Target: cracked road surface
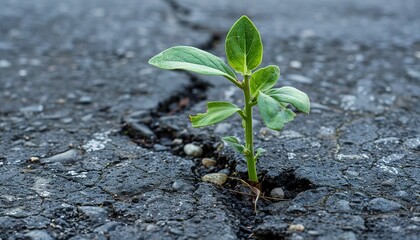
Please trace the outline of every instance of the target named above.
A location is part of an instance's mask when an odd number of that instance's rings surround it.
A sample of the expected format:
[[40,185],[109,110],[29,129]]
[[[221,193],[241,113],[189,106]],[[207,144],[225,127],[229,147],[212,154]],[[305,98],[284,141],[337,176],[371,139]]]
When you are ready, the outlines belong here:
[[[0,0],[0,239],[27,239],[38,240],[61,239],[313,239],[418,239],[420,234],[419,195],[420,110],[418,106],[420,91],[420,3],[414,0],[390,1],[369,0],[340,2],[330,0],[314,1],[245,1],[241,4],[229,1],[156,0],[30,1]],[[259,116],[255,114],[256,144],[268,150],[257,165],[266,196],[274,188],[283,188],[285,201],[259,200],[256,215],[246,188],[231,178],[222,188],[200,181],[205,173],[222,172],[234,177],[246,178],[246,164],[231,149],[223,148],[219,138],[224,135],[243,135],[238,117],[210,128],[192,129],[188,122],[188,114],[205,111],[205,100],[227,100],[242,105],[240,93],[229,82],[222,79],[159,70],[147,65],[147,60],[156,53],[175,45],[193,45],[223,57],[224,38],[231,24],[242,14],[248,15],[261,31],[265,51],[263,64],[279,64],[282,74],[278,86],[291,85],[308,93],[312,102],[311,114],[299,116],[281,132],[271,131],[264,127]],[[200,157],[187,156],[182,148],[190,142],[203,150]],[[202,158],[213,158],[212,166],[203,166]]]

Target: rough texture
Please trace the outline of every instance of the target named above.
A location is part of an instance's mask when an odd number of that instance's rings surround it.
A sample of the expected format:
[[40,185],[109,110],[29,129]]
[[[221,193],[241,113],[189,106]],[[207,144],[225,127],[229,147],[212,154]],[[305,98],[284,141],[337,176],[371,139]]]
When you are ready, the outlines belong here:
[[[420,225],[418,204],[420,177],[419,160],[420,31],[419,2],[412,0],[389,2],[374,0],[340,2],[331,0],[313,1],[244,1],[240,3],[225,1],[160,0],[24,1],[0,0],[0,239],[246,239],[250,237],[265,239],[418,239]],[[280,133],[263,127],[260,117],[255,115],[256,144],[268,150],[257,164],[267,198],[273,189],[281,187],[285,198],[281,201],[259,200],[255,214],[250,189],[231,177],[222,187],[202,182],[201,177],[210,172],[246,179],[246,166],[242,158],[219,142],[221,135],[243,135],[238,117],[212,128],[192,129],[187,120],[190,113],[205,112],[205,100],[228,100],[242,106],[241,93],[222,78],[212,78],[154,69],[146,64],[151,56],[172,45],[193,45],[223,56],[224,37],[232,23],[246,13],[261,31],[264,45],[264,62],[280,66],[282,74],[279,86],[291,85],[308,93],[312,102],[311,115],[300,115]],[[201,154],[185,154],[184,145],[200,146]],[[202,158],[214,159],[213,163],[203,167]]]

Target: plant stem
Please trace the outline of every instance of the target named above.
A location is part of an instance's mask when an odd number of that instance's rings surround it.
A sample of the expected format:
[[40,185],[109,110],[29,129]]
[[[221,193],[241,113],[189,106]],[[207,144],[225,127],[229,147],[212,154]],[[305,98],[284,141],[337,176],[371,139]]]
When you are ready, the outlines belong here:
[[256,169],[256,164],[254,158],[253,134],[252,115],[252,99],[250,90],[249,75],[245,75],[244,78],[243,88],[245,101],[245,107],[244,111],[245,115],[245,146],[247,150],[246,154],[246,158],[248,171],[248,176],[250,181],[254,183],[258,183],[258,179]]

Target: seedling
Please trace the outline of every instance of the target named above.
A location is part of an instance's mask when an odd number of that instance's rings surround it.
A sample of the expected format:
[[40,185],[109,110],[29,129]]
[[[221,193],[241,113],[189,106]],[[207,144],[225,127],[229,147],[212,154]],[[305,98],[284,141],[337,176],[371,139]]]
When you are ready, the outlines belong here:
[[292,121],[296,115],[290,105],[296,110],[306,113],[310,112],[310,104],[308,96],[304,92],[292,87],[273,88],[276,84],[280,74],[279,67],[272,65],[253,71],[261,64],[263,55],[263,47],[259,31],[247,16],[242,16],[232,27],[227,35],[225,43],[225,51],[229,65],[244,78],[241,81],[235,73],[222,59],[207,52],[190,46],[175,46],[160,53],[149,60],[149,64],[168,70],[180,69],[206,75],[221,76],[226,78],[243,91],[244,99],[244,105],[243,110],[233,103],[222,101],[207,102],[208,112],[189,117],[194,128],[212,125],[222,121],[237,113],[242,119],[242,124],[245,134],[245,146],[235,136],[222,137],[224,141],[234,149],[245,156],[247,164],[249,181],[253,184],[258,184],[256,165],[258,158],[266,151],[261,148],[254,150],[252,117],[253,107],[257,106],[264,123],[268,128],[279,131],[283,128],[285,123]]

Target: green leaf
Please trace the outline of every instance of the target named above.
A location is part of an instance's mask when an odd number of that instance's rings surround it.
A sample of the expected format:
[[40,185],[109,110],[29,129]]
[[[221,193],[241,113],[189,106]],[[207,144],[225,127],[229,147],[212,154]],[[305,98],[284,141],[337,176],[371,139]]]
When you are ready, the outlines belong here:
[[190,119],[192,123],[192,126],[196,128],[198,127],[202,127],[214,124],[219,122],[229,117],[235,113],[241,110],[234,104],[227,102],[208,102],[207,105],[208,110],[207,112],[202,114],[198,114],[194,116],[190,116]]
[[255,162],[257,161],[259,156],[263,155],[266,151],[266,150],[262,148],[258,148],[256,151],[256,153],[254,157]]
[[280,70],[277,66],[271,65],[264,68],[262,68],[258,70],[252,74],[250,82],[250,86],[252,97],[256,97],[259,91],[265,91],[273,87],[276,83],[280,75]]
[[236,81],[236,77],[234,72],[230,69],[222,59],[207,52],[194,47],[186,46],[177,46],[168,49],[158,54],[149,60],[149,64],[150,64],[159,68],[170,70],[178,69],[182,70],[186,70],[202,74],[207,75],[223,76],[229,79]]
[[249,75],[251,70],[257,68],[260,64],[262,60],[263,52],[263,47],[259,31],[247,16],[243,16],[238,20],[237,20],[228,33],[226,39],[225,45],[225,49],[228,61],[231,67],[238,72],[245,75]]
[[245,149],[245,148],[239,141],[236,137],[232,136],[226,136],[228,137],[223,137],[222,140],[223,140],[230,146],[235,150],[242,154],[244,153]]
[[261,92],[260,91],[258,99],[258,108],[261,116],[266,126],[274,130],[281,130],[284,126],[284,124],[288,122],[293,120],[296,114],[292,110],[284,108],[283,106],[272,97]]
[[310,101],[307,95],[303,92],[295,88],[286,86],[281,88],[273,89],[267,91],[266,94],[270,96],[279,102],[289,103],[292,105],[301,112],[308,113],[310,112]]

